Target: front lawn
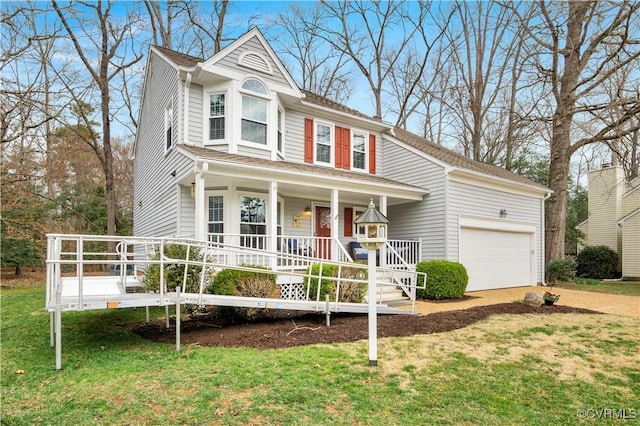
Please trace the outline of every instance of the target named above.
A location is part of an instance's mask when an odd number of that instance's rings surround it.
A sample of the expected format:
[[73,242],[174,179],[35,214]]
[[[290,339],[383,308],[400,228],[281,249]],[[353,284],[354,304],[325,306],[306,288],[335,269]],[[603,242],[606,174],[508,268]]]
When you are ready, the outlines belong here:
[[640,296],[640,281],[609,281],[587,280],[577,278],[575,283],[563,283],[555,287],[565,288],[573,290],[597,292],[602,293],[623,295],[636,296]]
[[[49,347],[49,315],[44,309],[44,285],[1,289],[1,365],[2,423],[14,425],[49,424],[133,424],[137,425],[174,424],[276,425],[339,424],[375,425],[406,424],[533,424],[618,423],[614,418],[639,418],[640,382],[638,319],[605,315],[556,314],[552,315],[501,315],[453,332],[400,338],[379,339],[379,368],[368,368],[367,342],[310,346],[276,350],[213,348],[187,345],[177,354],[173,345],[149,342],[126,330],[123,324],[144,321],[144,309],[129,309],[64,313],[63,318],[63,371],[54,371],[54,349]],[[163,316],[164,309],[151,309],[154,317]]]

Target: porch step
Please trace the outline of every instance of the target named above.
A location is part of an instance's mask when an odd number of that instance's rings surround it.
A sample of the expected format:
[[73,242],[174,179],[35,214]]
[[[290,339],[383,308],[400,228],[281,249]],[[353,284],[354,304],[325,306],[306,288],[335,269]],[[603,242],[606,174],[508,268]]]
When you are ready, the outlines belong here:
[[[406,303],[410,303],[410,299],[404,293],[401,289],[391,286],[384,285],[381,290],[380,286],[376,287],[375,301],[383,303],[389,305],[400,305]],[[364,302],[368,304],[368,293],[364,298]]]

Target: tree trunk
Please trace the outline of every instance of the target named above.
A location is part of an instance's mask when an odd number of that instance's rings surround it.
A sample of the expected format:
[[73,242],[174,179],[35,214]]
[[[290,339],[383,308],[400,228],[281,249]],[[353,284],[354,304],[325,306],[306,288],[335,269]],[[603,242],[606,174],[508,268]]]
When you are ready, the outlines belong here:
[[587,11],[592,6],[588,3],[576,2],[569,2],[569,11],[565,47],[554,54],[564,56],[564,65],[556,94],[556,108],[553,115],[553,124],[550,152],[549,186],[553,193],[546,204],[545,257],[546,264],[550,260],[564,257],[565,252],[564,248],[567,206],[567,189],[571,155],[571,128],[575,109],[577,84],[581,72],[584,66],[581,62],[580,49],[582,45],[581,32]]

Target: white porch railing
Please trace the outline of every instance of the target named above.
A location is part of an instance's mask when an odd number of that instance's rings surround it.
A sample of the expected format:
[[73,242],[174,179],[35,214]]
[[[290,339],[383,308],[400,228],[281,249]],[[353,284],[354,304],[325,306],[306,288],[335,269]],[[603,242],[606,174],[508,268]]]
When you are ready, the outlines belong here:
[[[353,262],[352,258],[341,242],[330,237],[300,236],[277,236],[276,253],[295,256],[282,258],[274,263],[273,253],[261,255],[260,250],[271,251],[271,237],[266,235],[245,234],[209,233],[207,237],[208,242],[238,247],[245,247],[253,250],[242,253],[237,253],[233,259],[228,259],[229,264],[244,265],[258,265],[276,268],[280,266],[288,268],[295,266],[307,267],[309,259],[322,259],[340,262]],[[281,261],[286,258],[286,262]]]

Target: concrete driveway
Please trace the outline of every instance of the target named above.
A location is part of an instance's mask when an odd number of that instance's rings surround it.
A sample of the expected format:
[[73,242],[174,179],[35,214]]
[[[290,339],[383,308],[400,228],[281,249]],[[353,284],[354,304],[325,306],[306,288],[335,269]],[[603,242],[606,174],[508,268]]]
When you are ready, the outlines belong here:
[[[552,290],[562,296],[556,304],[588,309],[609,314],[628,316],[640,318],[640,296],[616,295],[565,289],[556,287]],[[425,315],[430,313],[451,310],[465,309],[470,307],[503,303],[508,303],[524,299],[525,293],[532,291],[541,295],[551,287],[536,286],[469,292],[465,294],[466,298],[462,300],[450,301],[416,301],[416,311],[420,314]]]

